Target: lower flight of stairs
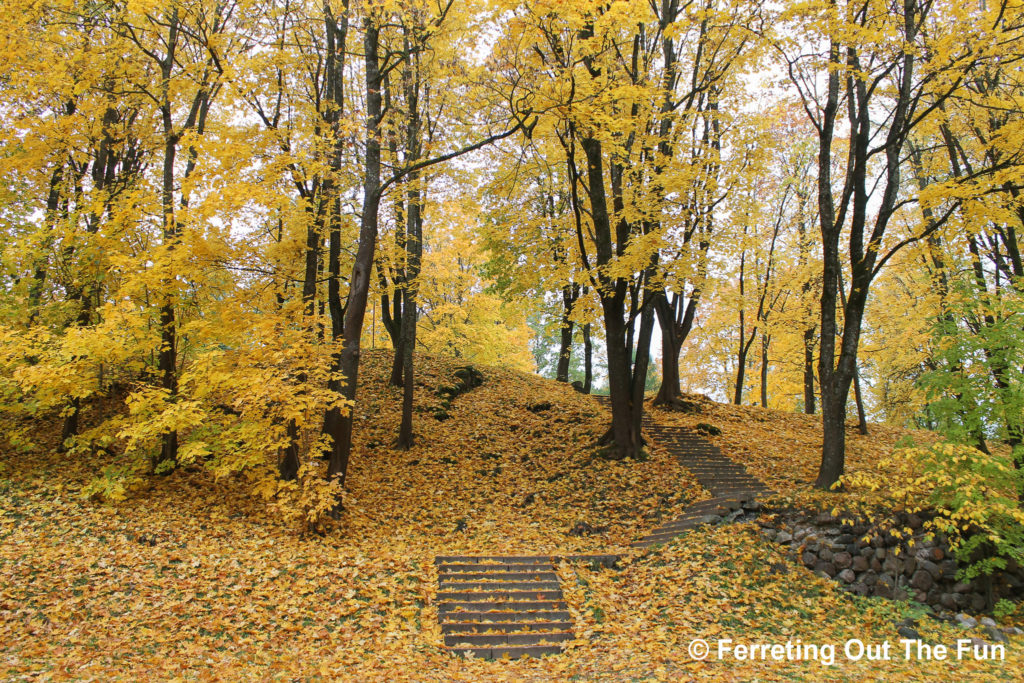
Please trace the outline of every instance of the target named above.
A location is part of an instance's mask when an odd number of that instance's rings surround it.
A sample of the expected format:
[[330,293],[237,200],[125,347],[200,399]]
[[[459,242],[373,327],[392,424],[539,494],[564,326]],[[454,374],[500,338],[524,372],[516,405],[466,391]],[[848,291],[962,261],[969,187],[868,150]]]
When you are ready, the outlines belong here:
[[445,647],[449,652],[487,659],[513,658],[561,653],[565,642],[573,639],[571,618],[550,556],[448,556],[436,558],[439,585],[438,612]]

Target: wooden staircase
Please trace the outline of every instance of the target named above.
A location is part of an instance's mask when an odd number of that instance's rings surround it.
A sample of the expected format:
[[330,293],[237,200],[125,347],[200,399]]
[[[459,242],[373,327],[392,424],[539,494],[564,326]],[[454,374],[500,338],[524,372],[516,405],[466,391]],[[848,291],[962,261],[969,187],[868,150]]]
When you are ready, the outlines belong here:
[[438,569],[438,611],[445,647],[450,652],[488,659],[513,658],[561,653],[564,642],[573,639],[571,619],[550,556],[449,556],[435,558]]

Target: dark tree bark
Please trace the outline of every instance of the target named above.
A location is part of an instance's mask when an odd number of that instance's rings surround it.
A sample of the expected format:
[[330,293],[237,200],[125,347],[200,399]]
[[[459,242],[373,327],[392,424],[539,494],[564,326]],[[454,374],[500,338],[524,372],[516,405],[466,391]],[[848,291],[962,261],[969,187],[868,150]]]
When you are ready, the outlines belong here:
[[[604,275],[602,268],[613,260],[617,245],[620,252],[624,250],[628,237],[629,226],[620,221],[616,229],[616,244],[613,244],[611,219],[605,191],[604,166],[602,143],[595,138],[583,137],[581,143],[587,162],[587,184],[595,238],[597,274],[602,286],[598,288],[605,324],[610,398],[612,410],[612,424],[605,439],[608,457],[615,459],[641,456],[643,443],[640,426],[643,407],[641,378],[640,401],[636,400],[632,372],[632,351],[627,342],[632,321],[628,319],[626,302],[627,282],[620,278],[613,280]],[[642,335],[635,355],[645,371],[649,349],[642,346]],[[647,342],[649,346],[650,333],[648,329]],[[651,312],[648,305],[644,312]],[[648,316],[651,325],[654,320]]]
[[560,331],[560,347],[556,372],[556,381],[567,383],[569,375],[569,368],[571,357],[574,324],[570,317],[575,303],[579,296],[578,287],[571,285],[565,285],[562,289],[563,310]]
[[[420,171],[412,171],[404,181],[407,187],[405,246],[406,250],[406,263],[405,284],[402,294],[401,340],[403,401],[401,422],[396,447],[407,451],[414,443],[413,416],[414,394],[414,357],[418,319],[417,298],[423,246],[423,209],[424,197],[420,185]],[[422,131],[419,107],[419,101],[421,88],[418,55],[407,36],[404,45],[402,80],[407,114],[405,163],[410,164],[420,160]]]
[[654,304],[661,333],[662,361],[662,381],[653,405],[674,406],[681,405],[683,400],[680,384],[679,361],[682,346],[691,331],[700,295],[699,290],[694,290],[688,298],[680,294],[661,292],[655,300]]
[[768,408],[768,387],[769,365],[769,356],[770,336],[762,333],[761,338],[760,379],[760,395],[761,407]]
[[[382,115],[382,79],[379,61],[379,30],[372,15],[364,19],[364,47],[366,115],[363,197],[358,246],[349,281],[349,290],[345,307],[341,307],[340,292],[329,290],[329,301],[336,340],[340,337],[343,345],[336,357],[336,367],[343,377],[340,394],[348,401],[354,403],[357,388],[360,353],[360,341],[374,260],[381,189],[381,144],[377,133]],[[327,477],[345,485],[351,450],[353,419],[352,410],[333,407],[327,413],[324,430],[331,439]]]
[[590,322],[583,325],[584,355],[584,376],[583,393],[590,394],[592,389],[593,372],[592,361],[593,348]]
[[815,405],[816,401],[815,388],[814,359],[814,345],[816,326],[813,326],[804,330],[803,337],[803,350],[804,354],[803,373],[804,405],[804,413],[811,415],[815,414]]

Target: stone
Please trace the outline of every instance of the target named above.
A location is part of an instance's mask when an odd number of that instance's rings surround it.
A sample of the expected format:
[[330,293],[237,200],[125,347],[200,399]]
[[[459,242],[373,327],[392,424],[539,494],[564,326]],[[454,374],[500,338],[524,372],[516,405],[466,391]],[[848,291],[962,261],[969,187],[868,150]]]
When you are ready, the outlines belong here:
[[781,544],[787,544],[792,542],[793,538],[792,534],[788,532],[784,531],[780,531],[774,538],[775,542]]
[[991,618],[986,616],[987,617],[982,617],[977,621],[981,626],[985,626],[996,627],[997,625],[995,621]]
[[870,590],[867,586],[862,583],[857,582],[852,584],[848,587],[849,591],[857,595],[864,597],[869,594]]
[[814,568],[816,573],[820,572],[825,574],[829,578],[835,577],[837,572],[835,565],[829,562],[819,561]]
[[860,547],[859,551],[859,555],[864,557],[869,560],[875,557],[876,549],[869,547]]
[[850,567],[852,564],[852,558],[850,554],[844,551],[844,552],[835,553],[832,561],[838,569],[844,569]]
[[808,567],[814,567],[819,558],[813,553],[808,551],[803,552],[801,558],[804,565]]
[[821,549],[818,553],[819,558],[823,561],[828,562],[832,562],[833,558],[833,554],[832,550],[826,547]]
[[873,586],[878,580],[878,574],[874,571],[870,570],[861,575],[860,582],[867,586]]
[[904,639],[920,640],[921,637],[917,630],[907,625],[900,625],[897,629],[897,633]]
[[920,529],[923,523],[922,519],[916,514],[911,513],[907,517],[907,524],[911,529],[916,530]]
[[846,545],[850,544],[855,542],[856,538],[853,534],[847,533],[843,533],[836,537],[836,542]]
[[917,561],[915,557],[907,557],[904,562],[904,566],[903,573],[909,576],[913,576],[917,570]]
[[595,531],[594,527],[585,521],[577,521],[570,529],[568,533],[571,536],[578,537],[594,535]]
[[897,601],[903,601],[907,600],[909,596],[907,590],[903,588],[896,588],[893,592],[893,599]]
[[902,570],[901,564],[894,555],[888,555],[882,565],[883,570],[887,573],[892,574],[897,574]]
[[949,593],[944,593],[940,595],[939,604],[943,607],[951,610],[955,610],[958,606],[957,602],[955,598],[955,594]]
[[854,571],[848,568],[839,572],[838,577],[840,580],[846,583],[852,583],[856,579],[856,575]]
[[855,572],[863,572],[867,570],[869,566],[869,562],[867,558],[861,555],[859,555],[855,557],[854,556],[851,567]]
[[762,529],[762,534],[767,540],[774,541],[778,533],[778,531],[772,528]]
[[887,550],[883,547],[875,548],[875,554],[876,558],[880,561],[884,561],[886,558]]
[[972,629],[978,626],[977,620],[973,617],[965,613],[960,612],[955,617],[956,622],[964,629]]
[[882,572],[882,563],[876,558],[872,558],[869,564],[871,570],[875,572]]
[[941,572],[941,576],[946,579],[954,579],[958,570],[958,564],[953,560],[947,560],[940,561],[938,565]]
[[923,569],[925,571],[931,576],[934,581],[941,578],[942,572],[939,566],[930,560],[924,560],[918,562],[919,569]]
[[955,584],[953,588],[954,592],[960,594],[969,592],[971,587],[969,583],[960,581]]
[[984,632],[992,641],[999,643],[1008,643],[1009,641],[1005,634],[998,628],[994,626],[986,626],[982,627]]
[[1009,635],[1013,635],[1017,636],[1024,635],[1024,630],[1017,627],[1005,627],[1000,630]]
[[892,599],[894,595],[894,581],[891,575],[883,573],[877,577],[877,580],[874,585],[873,590],[875,595],[883,598]]
[[983,611],[987,606],[987,601],[983,595],[976,593],[970,596],[969,601],[970,607],[972,611],[979,612]]

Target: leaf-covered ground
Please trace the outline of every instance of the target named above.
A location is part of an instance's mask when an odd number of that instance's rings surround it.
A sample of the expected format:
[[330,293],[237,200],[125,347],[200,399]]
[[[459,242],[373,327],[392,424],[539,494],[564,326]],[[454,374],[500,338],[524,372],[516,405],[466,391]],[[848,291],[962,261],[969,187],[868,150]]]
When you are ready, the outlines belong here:
[[[697,531],[664,548],[628,558],[620,571],[559,567],[579,636],[564,655],[537,660],[485,662],[463,660],[444,654],[436,621],[434,555],[451,553],[611,551],[701,494],[688,475],[656,449],[645,463],[610,463],[592,459],[592,443],[606,419],[591,399],[535,378],[483,367],[486,384],[454,400],[446,422],[418,413],[420,446],[405,454],[389,449],[399,392],[382,387],[388,361],[381,355],[370,357],[352,476],[353,500],[340,525],[325,536],[302,536],[275,516],[237,480],[214,482],[202,471],[176,472],[114,507],[81,500],[78,494],[96,462],[5,452],[0,457],[0,678],[7,680],[680,680],[960,678],[976,675],[995,680],[1016,680],[1023,667],[1020,637],[1009,644],[1005,663],[903,661],[901,649],[891,662],[821,664],[814,662],[696,662],[686,652],[691,639],[779,642],[899,641],[893,621],[914,613],[911,606],[854,598],[784,558],[748,525]],[[431,360],[424,378],[423,398],[450,376],[455,364]],[[951,644],[959,634],[950,627],[922,618],[920,629],[927,641]],[[580,520],[606,532],[571,537],[567,531]]]

